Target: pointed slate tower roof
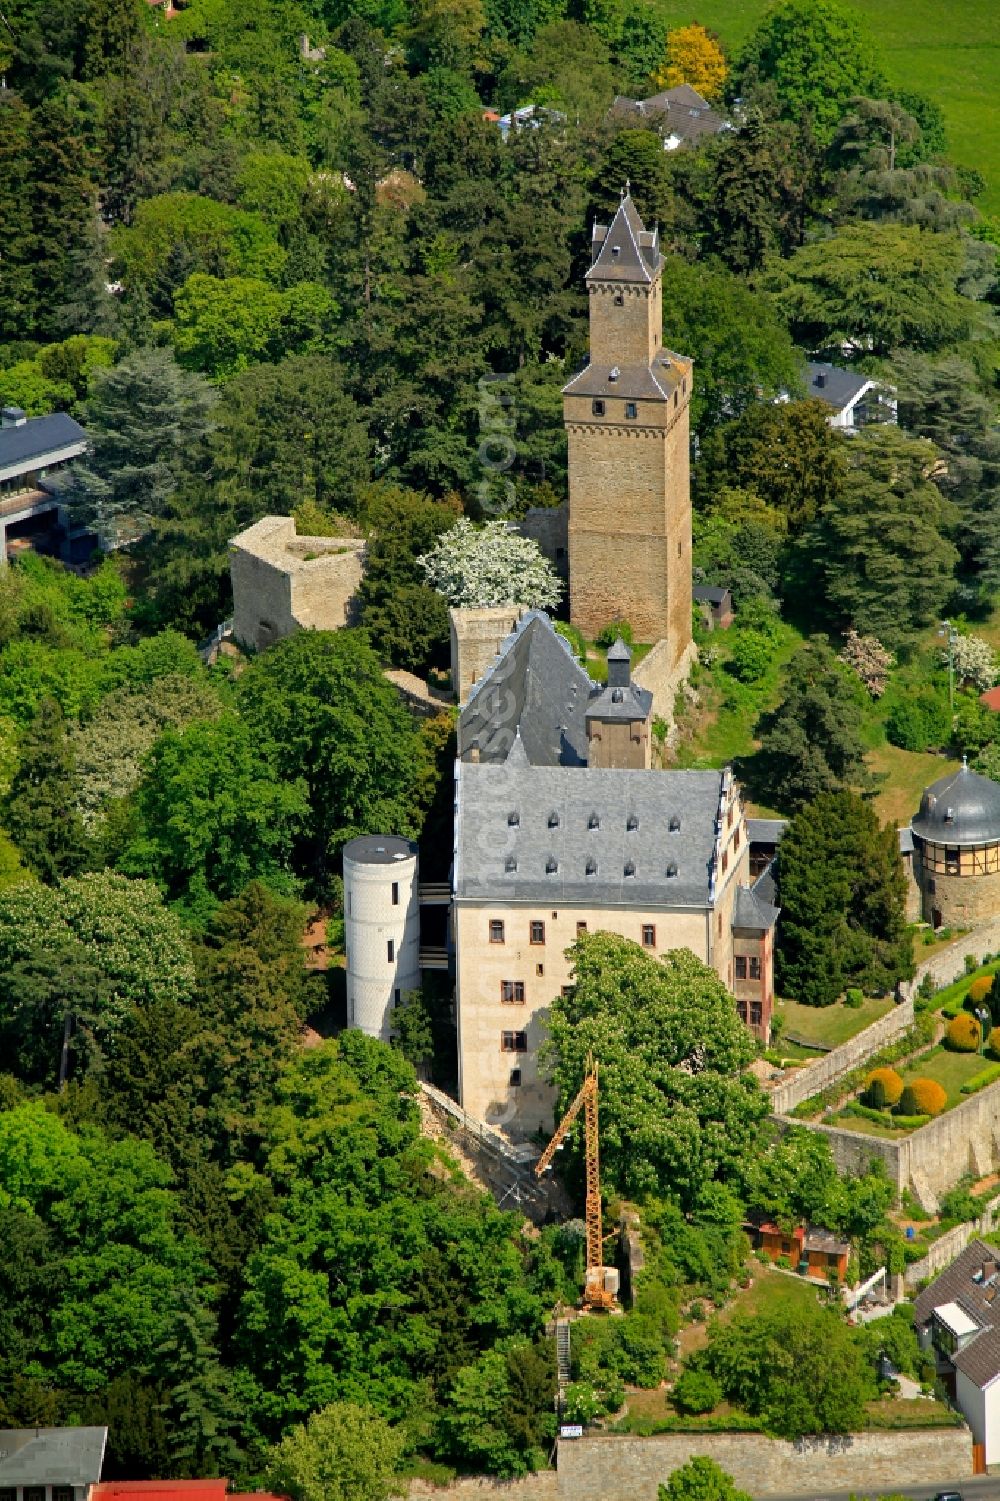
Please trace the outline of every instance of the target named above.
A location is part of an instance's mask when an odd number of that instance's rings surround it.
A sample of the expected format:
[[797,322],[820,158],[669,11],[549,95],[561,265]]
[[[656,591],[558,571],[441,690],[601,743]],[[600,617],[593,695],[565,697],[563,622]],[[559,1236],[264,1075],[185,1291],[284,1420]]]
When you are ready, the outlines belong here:
[[658,228],[646,230],[630,195],[630,185],[626,183],[619,207],[610,226],[594,224],[592,238],[593,263],[585,279],[589,281],[605,280],[650,284],[663,265],[659,247]]

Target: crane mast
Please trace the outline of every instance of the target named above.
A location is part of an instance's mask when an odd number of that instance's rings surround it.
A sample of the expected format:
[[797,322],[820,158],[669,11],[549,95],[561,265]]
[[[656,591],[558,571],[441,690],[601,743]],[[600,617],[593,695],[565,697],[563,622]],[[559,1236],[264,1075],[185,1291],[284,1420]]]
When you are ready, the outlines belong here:
[[603,1251],[603,1237],[599,1163],[598,1098],[598,1067],[592,1056],[588,1055],[586,1075],[582,1086],[538,1161],[535,1171],[539,1177],[551,1166],[555,1153],[563,1143],[570,1129],[582,1111],[584,1118],[586,1191],[585,1214],[587,1255],[583,1302],[586,1307],[610,1309],[615,1306],[615,1294],[606,1285]]

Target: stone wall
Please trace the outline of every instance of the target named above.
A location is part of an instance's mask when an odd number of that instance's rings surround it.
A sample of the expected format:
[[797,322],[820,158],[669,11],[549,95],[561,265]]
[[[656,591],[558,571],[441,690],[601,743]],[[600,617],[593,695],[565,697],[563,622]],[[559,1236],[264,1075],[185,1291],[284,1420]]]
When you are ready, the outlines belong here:
[[433,1498],[437,1501],[561,1501],[558,1476],[555,1470],[546,1470],[511,1481],[503,1481],[485,1477],[465,1477],[446,1487],[439,1488],[418,1480],[411,1483],[408,1494],[411,1501],[422,1501],[426,1498]]
[[656,1501],[658,1486],[667,1480],[671,1472],[698,1454],[711,1457],[733,1476],[737,1486],[756,1497],[777,1494],[862,1490],[868,1494],[972,1476],[972,1436],[964,1426],[951,1429],[849,1435],[790,1442],[770,1440],[757,1434],[671,1434],[642,1439],[623,1436],[590,1437],[558,1444],[558,1501]]
[[365,545],[362,539],[297,536],[293,516],[268,516],[232,539],[229,545],[231,579],[234,599],[233,634],[238,643],[259,651],[301,628],[332,630],[347,625],[363,571]]
[[804,1101],[834,1083],[865,1062],[875,1053],[905,1033],[914,1022],[914,1002],[909,997],[843,1044],[803,1067],[794,1070],[788,1078],[778,1083],[771,1093],[771,1105],[774,1114],[785,1115]]
[[528,509],[523,519],[514,525],[514,531],[535,542],[542,553],[564,580],[568,577],[568,508],[565,502],[557,507],[532,507]]
[[697,656],[697,647],[691,642],[678,663],[673,660],[673,647],[665,640],[660,640],[632,671],[632,680],[637,686],[651,692],[653,696],[652,714],[656,718],[662,718],[672,725],[674,716],[674,702],[678,690],[687,677],[691,666]]
[[525,612],[524,607],[514,604],[490,608],[454,608],[450,610],[452,687],[460,704],[465,704],[473,687],[493,663],[505,639],[513,630]]
[[905,1286],[908,1291],[914,1290],[920,1282],[941,1272],[976,1238],[995,1229],[1000,1219],[1000,1196],[989,1201],[984,1207],[983,1214],[976,1219],[954,1227],[932,1243],[927,1253],[921,1260],[909,1264],[905,1269]]

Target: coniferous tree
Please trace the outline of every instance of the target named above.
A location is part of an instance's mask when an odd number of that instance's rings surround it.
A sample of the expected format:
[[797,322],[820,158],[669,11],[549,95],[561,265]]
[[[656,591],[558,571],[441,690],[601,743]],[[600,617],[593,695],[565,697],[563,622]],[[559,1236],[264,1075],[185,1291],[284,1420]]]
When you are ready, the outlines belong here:
[[761,715],[754,729],[761,748],[746,770],[774,807],[795,810],[824,792],[838,791],[850,787],[866,791],[871,780],[864,761],[864,747],[860,737],[862,717],[859,695],[864,691],[838,663],[831,649],[818,638],[799,651],[789,665],[782,699],[775,708]]
[[75,874],[86,868],[92,852],[77,810],[73,754],[61,709],[53,698],[42,699],[20,747],[20,764],[12,782],[6,808],[6,827],[30,869],[43,881],[52,885],[61,877]]

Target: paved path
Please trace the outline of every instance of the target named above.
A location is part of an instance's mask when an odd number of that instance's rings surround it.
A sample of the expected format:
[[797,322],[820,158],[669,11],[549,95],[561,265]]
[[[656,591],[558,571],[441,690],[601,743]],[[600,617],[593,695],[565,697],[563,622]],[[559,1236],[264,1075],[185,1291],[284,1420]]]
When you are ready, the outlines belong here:
[[[966,1477],[950,1481],[940,1481],[920,1487],[891,1488],[893,1495],[901,1495],[916,1501],[932,1501],[935,1496],[944,1491],[959,1493],[967,1501],[1000,1501],[1000,1476]],[[890,1488],[882,1484],[868,1491],[861,1480],[852,1491],[814,1491],[807,1493],[760,1494],[755,1501],[850,1501],[853,1496],[859,1501],[887,1493]]]

